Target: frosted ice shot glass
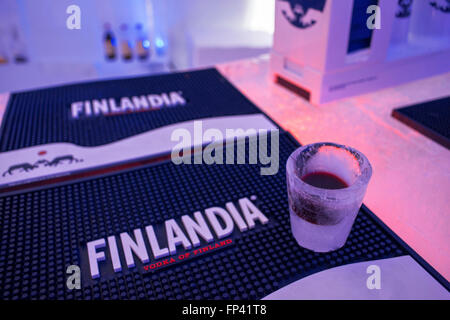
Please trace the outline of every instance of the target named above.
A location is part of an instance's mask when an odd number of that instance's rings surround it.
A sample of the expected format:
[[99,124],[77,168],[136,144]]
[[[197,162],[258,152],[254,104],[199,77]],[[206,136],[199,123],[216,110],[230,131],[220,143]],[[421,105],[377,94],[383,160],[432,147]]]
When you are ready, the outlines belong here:
[[293,235],[300,246],[318,252],[326,252],[336,250],[342,247],[345,243],[361,205],[372,173],[372,168],[367,158],[360,152],[350,147],[326,142],[307,145],[299,148],[292,153],[288,159],[286,167],[288,196],[291,228]]

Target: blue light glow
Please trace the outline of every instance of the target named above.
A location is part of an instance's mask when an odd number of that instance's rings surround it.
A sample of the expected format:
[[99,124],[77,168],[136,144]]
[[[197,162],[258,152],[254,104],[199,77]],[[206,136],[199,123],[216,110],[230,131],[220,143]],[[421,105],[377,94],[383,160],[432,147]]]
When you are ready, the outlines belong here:
[[149,40],[144,40],[142,44],[144,48],[149,48],[150,47],[150,43]]
[[164,47],[165,43],[164,42],[161,38],[157,37],[159,38],[156,38],[155,43],[156,47],[160,48]]

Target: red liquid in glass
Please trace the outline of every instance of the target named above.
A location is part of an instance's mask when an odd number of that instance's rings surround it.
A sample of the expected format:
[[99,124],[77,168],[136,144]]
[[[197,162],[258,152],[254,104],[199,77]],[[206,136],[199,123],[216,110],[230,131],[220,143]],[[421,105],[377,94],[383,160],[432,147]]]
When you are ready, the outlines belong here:
[[[322,206],[319,202],[306,198],[299,197],[294,195],[290,195],[291,202],[290,205],[292,211],[299,217],[313,224],[320,225],[335,225],[340,218],[340,214],[330,214],[330,210],[326,205]],[[318,188],[327,189],[340,189],[347,188],[349,185],[341,178],[331,173],[322,171],[317,171],[304,175],[301,179],[306,183]],[[287,192],[291,192],[289,188]]]
[[304,182],[318,188],[329,189],[340,189],[348,187],[347,183],[337,176],[331,173],[318,171],[319,172],[313,172],[306,175],[301,178]]

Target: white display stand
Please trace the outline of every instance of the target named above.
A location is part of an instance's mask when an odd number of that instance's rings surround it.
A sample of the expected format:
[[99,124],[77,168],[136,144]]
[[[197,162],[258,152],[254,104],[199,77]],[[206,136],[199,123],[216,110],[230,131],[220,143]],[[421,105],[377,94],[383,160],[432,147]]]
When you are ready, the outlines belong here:
[[[361,20],[365,23],[371,15],[359,0],[277,0],[276,5],[275,30],[271,61],[271,72],[275,81],[292,88],[312,103],[319,104],[338,99],[450,71],[450,12],[445,12],[446,1],[417,0],[407,7],[408,1],[378,0],[380,10],[381,28],[370,31],[364,24],[366,30],[362,30]],[[349,44],[356,19],[360,22],[358,31],[371,33],[368,47],[349,52]],[[355,15],[354,5],[359,7]]]

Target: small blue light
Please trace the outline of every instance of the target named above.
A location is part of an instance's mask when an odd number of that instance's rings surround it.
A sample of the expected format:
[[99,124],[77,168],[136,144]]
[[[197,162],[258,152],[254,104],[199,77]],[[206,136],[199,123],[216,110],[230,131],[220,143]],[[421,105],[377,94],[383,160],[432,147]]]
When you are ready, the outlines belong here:
[[149,48],[150,47],[150,43],[149,40],[144,40],[142,44],[144,48]]
[[164,42],[161,38],[156,38],[155,43],[156,47],[160,48],[164,47],[165,43]]

